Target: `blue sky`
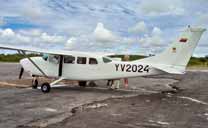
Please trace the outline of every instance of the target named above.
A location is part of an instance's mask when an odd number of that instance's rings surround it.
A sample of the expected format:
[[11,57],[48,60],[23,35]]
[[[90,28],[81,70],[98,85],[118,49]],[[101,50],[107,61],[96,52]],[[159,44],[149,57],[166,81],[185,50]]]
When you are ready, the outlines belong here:
[[[85,51],[125,53],[142,54],[159,53],[171,43],[180,33],[183,29],[189,25],[194,26],[208,27],[208,0],[160,0],[112,0],[34,0],[0,0],[0,6],[1,10],[0,15],[0,43],[16,45],[21,45],[27,47],[36,47],[56,49],[61,49]],[[206,31],[202,38],[194,53],[195,56],[201,56],[208,55],[208,35]]]

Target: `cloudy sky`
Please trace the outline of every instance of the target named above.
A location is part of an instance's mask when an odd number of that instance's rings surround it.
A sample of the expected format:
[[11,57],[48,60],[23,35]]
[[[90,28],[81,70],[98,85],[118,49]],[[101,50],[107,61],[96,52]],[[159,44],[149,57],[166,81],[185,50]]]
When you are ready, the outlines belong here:
[[[48,49],[62,49],[83,51],[96,52],[104,52],[125,53],[142,54],[159,53],[171,43],[179,34],[183,29],[189,25],[194,26],[200,26],[208,28],[208,0],[127,0],[0,0],[0,43],[29,47],[38,47]],[[208,55],[208,31],[203,36],[194,54],[196,56],[201,56]]]

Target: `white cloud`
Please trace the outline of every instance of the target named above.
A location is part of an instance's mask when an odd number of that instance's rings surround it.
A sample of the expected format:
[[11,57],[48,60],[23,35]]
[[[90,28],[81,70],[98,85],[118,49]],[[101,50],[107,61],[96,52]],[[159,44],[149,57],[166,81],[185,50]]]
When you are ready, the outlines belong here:
[[7,28],[9,29],[1,30],[0,35],[0,42],[3,43],[16,44],[18,42],[23,44],[25,43],[29,43],[31,41],[29,37],[26,37],[17,33],[16,33],[11,29]]
[[[14,40],[15,41],[25,44],[23,43],[30,43],[31,42],[31,38],[29,37],[24,36],[19,34],[16,34]],[[15,39],[16,37],[16,41]]]
[[148,31],[147,27],[144,21],[140,21],[142,22],[139,22],[134,26],[128,29],[130,30],[127,30],[131,33],[139,34],[144,33]]
[[116,34],[115,34],[111,31],[105,28],[103,24],[102,23],[98,23],[96,28],[95,29],[93,33],[93,37],[97,42],[106,43],[131,43],[135,41],[135,39],[126,37],[122,37]]
[[22,31],[22,29],[18,31],[20,34],[27,36],[38,37],[43,33],[42,30],[38,29],[25,29],[27,30],[23,29]]
[[65,45],[65,47],[69,49],[74,47],[76,45],[77,41],[78,40],[74,37],[72,37],[68,39]]
[[48,35],[48,34],[44,32],[45,33],[42,33],[40,37],[43,42],[50,43],[63,43],[65,40],[66,39],[62,36],[52,35]]
[[[115,34],[111,31],[105,28],[103,24],[102,23],[98,23],[97,27],[95,29],[91,34],[74,37],[69,38],[66,44],[65,43],[65,48],[70,50],[74,50],[89,51],[93,50],[94,51],[100,51],[101,49],[106,52],[106,48],[107,49],[108,53],[110,49],[118,52],[121,53],[128,51],[132,44],[135,43],[140,43],[142,48],[144,48],[147,50],[145,51],[154,49],[154,51],[158,51],[158,49],[160,49],[164,46],[165,46],[163,38],[162,39],[163,34],[162,30],[160,28],[156,27],[153,28],[149,34],[145,34],[144,36],[139,38],[131,37],[122,37]],[[148,32],[149,30],[145,31]]]
[[[61,44],[65,43],[66,39],[64,36],[50,35],[48,33],[44,32],[40,33],[40,31],[36,31],[28,30],[28,32],[25,31],[27,30],[24,30],[16,32],[9,28],[5,29],[0,31],[0,43],[5,44],[19,45],[23,45],[27,44],[28,46],[32,46],[36,45],[37,46],[46,45]],[[30,32],[34,32],[35,33],[30,33]]]
[[154,27],[152,31],[152,35],[155,36],[161,36],[162,34],[162,32],[160,28],[156,27]]
[[12,29],[6,28],[8,29],[6,29],[1,32],[1,36],[4,37],[11,37],[15,36],[15,34]]
[[139,40],[139,43],[141,43],[142,47],[149,48],[153,47],[155,48],[159,47],[160,48],[165,45],[164,42],[163,38],[162,37],[162,30],[161,32],[160,28],[156,27],[154,27],[151,34],[146,34],[143,38],[142,36]]
[[[0,26],[3,22],[8,26],[16,24],[21,24],[22,28],[17,27],[14,31],[14,36],[11,38],[1,37],[1,42],[10,42],[17,43],[17,39],[20,42],[28,42],[28,45],[32,44],[37,45],[53,45],[57,43],[61,45],[65,43],[67,47],[74,47],[73,51],[81,48],[85,50],[92,49],[96,49],[101,50],[110,49],[117,52],[120,47],[125,48],[128,44],[129,52],[141,51],[136,49],[137,48],[134,42],[139,42],[137,38],[140,35],[139,40],[149,47],[162,45],[161,42],[165,39],[170,38],[170,32],[174,31],[179,27],[189,24],[195,23],[199,20],[197,24],[200,25],[207,25],[207,4],[207,0],[152,0],[141,0],[125,1],[117,0],[113,1],[111,0],[101,1],[78,0],[74,1],[62,0],[29,0],[22,2],[16,2],[16,0],[2,0],[0,6],[1,9],[0,14]],[[155,25],[164,28],[164,32],[161,33],[158,29],[152,30],[148,29]],[[203,36],[204,40],[203,39],[199,42],[205,42],[202,45],[206,44],[208,36]],[[70,36],[76,39],[71,41],[75,43],[66,43]],[[143,19],[145,22],[141,21],[131,27],[132,23]],[[95,30],[95,24],[98,22],[102,22]],[[4,36],[8,34],[5,30],[0,30],[0,33],[5,32]],[[147,17],[149,16],[166,16],[164,17]],[[203,12],[196,16],[196,12]],[[65,35],[60,37],[56,35],[61,35]],[[142,35],[147,33],[145,37]],[[101,24],[105,23],[105,26]]]
[[118,37],[111,32],[110,30],[106,29],[102,23],[98,23],[97,26],[94,31],[93,34],[96,40],[96,41],[101,42],[117,42],[118,41]]
[[65,45],[66,50],[67,49],[74,50],[89,51],[93,50],[94,51],[99,50],[97,51],[101,50],[106,52],[106,49],[115,49],[113,50],[119,49],[123,44],[122,48],[123,47],[131,45],[131,43],[137,42],[137,39],[135,38],[126,37],[122,37],[113,33],[113,32],[105,28],[103,24],[102,23],[98,23],[96,27],[93,32],[87,35],[83,35],[75,37],[73,37],[69,38]]
[[183,6],[183,2],[182,4],[181,0],[158,0],[154,1],[142,0],[142,1],[139,5],[139,7],[138,7],[142,14],[143,13],[145,15],[153,16],[164,15],[184,15],[185,11],[184,7]]
[[[46,7],[43,7],[43,3],[40,2],[42,1],[36,0],[28,0],[27,2],[21,3],[24,5],[22,5],[24,9],[25,10],[21,10],[22,15],[27,16],[25,17],[29,17],[33,19],[35,19],[33,18],[37,19],[45,15],[48,11]],[[28,6],[29,5],[31,6]]]

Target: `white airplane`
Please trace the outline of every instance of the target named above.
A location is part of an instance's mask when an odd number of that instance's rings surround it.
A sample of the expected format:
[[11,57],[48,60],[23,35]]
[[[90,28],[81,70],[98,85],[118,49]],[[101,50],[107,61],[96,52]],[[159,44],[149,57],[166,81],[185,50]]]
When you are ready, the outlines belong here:
[[[20,75],[20,79],[24,70],[25,70],[31,74],[35,78],[40,76],[57,78],[58,79],[51,83],[44,83],[40,86],[43,93],[48,93],[53,85],[65,79],[70,80],[74,80],[79,81],[79,86],[85,86],[87,81],[106,80],[115,80],[123,78],[137,77],[142,76],[156,75],[165,73],[176,74],[184,74],[187,65],[191,57],[196,46],[200,39],[202,34],[207,29],[201,28],[193,28],[189,26],[179,37],[179,38],[172,43],[165,51],[157,55],[133,61],[125,62],[111,59],[111,58],[107,56],[112,54],[103,54],[82,52],[64,51],[63,50],[59,51],[54,50],[52,51],[48,49],[44,50],[32,48],[24,48],[13,46],[4,45],[0,45],[2,49],[16,50],[20,53],[26,56],[26,57],[20,61],[22,68]],[[27,57],[25,52],[29,52],[27,51],[47,54],[42,57]],[[33,83],[33,87],[37,89],[38,82],[36,78]]]

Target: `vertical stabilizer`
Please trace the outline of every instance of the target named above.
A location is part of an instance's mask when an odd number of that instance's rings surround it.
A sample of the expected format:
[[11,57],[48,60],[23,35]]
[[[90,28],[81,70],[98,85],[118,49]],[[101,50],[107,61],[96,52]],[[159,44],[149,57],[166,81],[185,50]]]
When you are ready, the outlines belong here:
[[185,70],[186,67],[199,41],[201,37],[201,36],[206,29],[202,28],[194,28],[188,27],[170,46],[163,52],[155,56],[149,57],[138,61],[142,62],[157,65],[162,65],[166,67],[177,67],[181,70]]

